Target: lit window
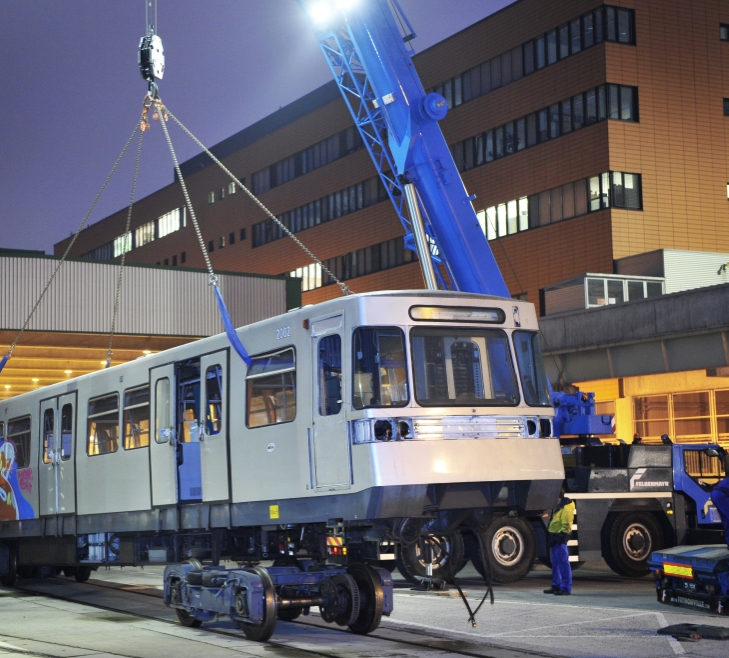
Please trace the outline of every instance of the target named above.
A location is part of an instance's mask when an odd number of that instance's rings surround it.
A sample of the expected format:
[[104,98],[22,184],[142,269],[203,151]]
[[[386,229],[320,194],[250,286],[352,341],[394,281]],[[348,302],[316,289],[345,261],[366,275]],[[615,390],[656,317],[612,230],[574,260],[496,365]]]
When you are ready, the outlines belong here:
[[215,202],[215,193],[211,191],[212,192],[209,192],[207,196],[207,200],[208,204],[211,204]]
[[90,400],[88,404],[88,432],[87,455],[99,455],[114,452],[118,449],[119,441],[119,395],[115,393],[98,398]]
[[224,248],[226,245],[226,238],[225,236],[221,236],[219,239],[219,248]]
[[225,188],[220,188],[218,191],[218,199],[220,200],[224,199],[225,195]]
[[131,233],[128,233],[115,239],[113,243],[113,256],[116,257],[120,256],[125,253],[131,251]]
[[147,447],[149,443],[150,413],[149,402],[149,386],[146,385],[138,388],[126,390],[124,394],[124,435],[123,446],[125,450]]
[[230,182],[228,185],[227,191],[229,195],[235,194],[237,190],[237,186],[235,182]]
[[183,205],[183,207],[175,209],[159,217],[157,221],[158,231],[158,237],[160,238],[179,230],[186,226],[186,209]]
[[155,222],[151,221],[135,229],[134,234],[134,244],[137,248],[155,240]]
[[296,415],[296,370],[294,350],[290,348],[269,355],[253,358],[247,374],[247,427],[252,428],[293,421]]

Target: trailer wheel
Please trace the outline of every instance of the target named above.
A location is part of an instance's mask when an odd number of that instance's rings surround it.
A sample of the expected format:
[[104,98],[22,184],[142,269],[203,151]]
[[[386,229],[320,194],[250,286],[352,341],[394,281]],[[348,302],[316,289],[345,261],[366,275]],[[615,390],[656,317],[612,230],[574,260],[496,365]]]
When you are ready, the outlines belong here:
[[80,566],[75,568],[74,576],[76,581],[80,583],[83,583],[89,580],[91,573],[91,568],[87,566]]
[[[464,567],[464,542],[460,530],[450,534],[442,536],[437,536],[432,540],[426,537],[425,541],[431,541],[432,561],[432,578],[440,579],[449,582]],[[409,582],[418,585],[427,575],[427,567],[419,540],[404,548],[400,545],[397,546],[395,565],[402,576]]]
[[[515,582],[524,578],[532,569],[536,556],[536,538],[530,524],[524,519],[516,517],[500,517],[493,520],[491,524],[480,530],[482,542],[490,564],[493,582],[505,584]],[[477,539],[473,538],[470,556],[474,566],[481,575],[485,576]]]
[[617,514],[609,518],[603,530],[603,557],[610,568],[620,575],[632,578],[638,578],[646,575],[651,572],[646,562],[653,551],[661,549],[663,545],[663,536],[659,523],[652,514],[643,512]]

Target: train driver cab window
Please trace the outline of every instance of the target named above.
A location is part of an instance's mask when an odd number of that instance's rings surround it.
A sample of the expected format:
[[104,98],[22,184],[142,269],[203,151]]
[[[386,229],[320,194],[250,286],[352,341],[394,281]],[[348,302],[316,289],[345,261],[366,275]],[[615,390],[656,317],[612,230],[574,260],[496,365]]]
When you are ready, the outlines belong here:
[[30,415],[18,418],[8,420],[7,435],[6,439],[0,448],[0,473],[7,475],[9,474],[14,462],[18,469],[27,468],[30,464],[31,420]]
[[144,386],[126,390],[124,394],[124,436],[123,445],[125,450],[140,448],[149,446],[150,411],[149,386]]
[[43,462],[47,464],[51,463],[53,460],[54,444],[54,427],[55,409],[46,409],[44,413],[43,422]]
[[518,404],[519,398],[507,335],[501,330],[494,329],[418,327],[411,331],[413,369],[415,381],[415,394],[417,402],[424,406],[514,406]]
[[355,330],[353,337],[353,405],[356,409],[405,406],[409,400],[408,377],[406,363],[404,334],[399,328],[391,327],[361,327]]
[[206,371],[206,434],[211,435],[219,434],[222,427],[222,400],[223,382],[222,367],[219,365],[210,366]]
[[547,385],[547,378],[542,357],[538,332],[514,331],[513,338],[525,402],[531,406],[551,406]]
[[342,375],[341,360],[341,337],[337,335],[331,335],[320,338],[318,346],[318,367],[317,374],[319,394],[319,414],[325,416],[338,414],[342,406],[342,388],[341,379]]
[[88,433],[87,454],[91,456],[116,452],[119,445],[119,395],[115,393],[89,400],[88,407]]
[[272,353],[253,358],[246,377],[247,399],[247,427],[254,428],[293,421],[296,414],[296,366],[294,348],[289,348]]

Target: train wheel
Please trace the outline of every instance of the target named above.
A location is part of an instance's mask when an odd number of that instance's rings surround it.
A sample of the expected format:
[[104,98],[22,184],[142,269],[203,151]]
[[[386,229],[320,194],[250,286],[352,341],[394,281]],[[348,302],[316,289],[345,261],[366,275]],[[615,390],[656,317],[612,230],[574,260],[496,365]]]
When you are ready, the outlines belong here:
[[87,566],[81,566],[75,568],[74,573],[75,580],[80,583],[88,582],[91,574],[91,568]]
[[637,578],[647,575],[651,571],[646,562],[653,551],[661,549],[663,545],[663,536],[659,523],[652,514],[644,512],[619,514],[608,519],[603,530],[603,556],[609,567],[618,574],[626,577]]
[[176,608],[177,615],[180,622],[183,626],[196,628],[202,626],[202,621],[196,618],[185,610],[178,608]]
[[[526,520],[516,517],[500,517],[495,519],[486,527],[480,530],[484,550],[488,553],[488,558],[492,573],[492,578],[494,582],[505,584],[515,582],[524,578],[532,569],[536,556],[536,539],[532,527]],[[475,568],[484,577],[484,571],[477,539],[473,543],[474,549],[470,556]]]
[[18,577],[18,566],[17,553],[15,547],[11,544],[6,544],[9,553],[8,558],[8,572],[4,574],[0,575],[0,583],[5,587],[13,587]]
[[[464,544],[461,532],[457,531],[451,534],[423,539],[429,542],[432,554],[432,578],[440,579],[449,582],[464,567]],[[419,584],[427,575],[427,565],[423,555],[423,549],[419,540],[404,548],[398,545],[395,563],[400,574],[410,583]]]
[[355,563],[347,566],[347,572],[354,580],[359,591],[359,612],[355,620],[348,624],[349,629],[356,634],[365,635],[375,630],[380,622],[384,605],[384,594],[379,577],[375,570],[363,563]]
[[262,623],[256,624],[238,621],[238,625],[243,631],[247,639],[254,641],[265,641],[269,639],[273,633],[275,629],[277,618],[277,602],[275,588],[272,580],[266,569],[259,566],[255,566],[246,570],[259,576],[263,584],[264,590],[264,613]]

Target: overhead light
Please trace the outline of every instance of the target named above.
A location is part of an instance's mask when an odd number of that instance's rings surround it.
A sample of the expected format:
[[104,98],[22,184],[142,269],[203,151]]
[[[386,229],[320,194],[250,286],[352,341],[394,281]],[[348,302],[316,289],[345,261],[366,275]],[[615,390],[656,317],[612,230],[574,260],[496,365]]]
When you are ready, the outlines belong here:
[[36,383],[39,382],[39,378],[32,378],[32,382]]
[[4,387],[6,390],[11,388],[11,385],[7,385],[7,383]]
[[105,361],[100,361],[100,364],[104,366],[106,365],[106,361],[104,360]]
[[333,8],[331,3],[326,0],[320,0],[310,5],[308,9],[309,14],[312,20],[321,27],[325,27],[333,17]]
[[152,353],[151,350],[143,350],[143,354],[146,355],[148,355]]
[[73,371],[71,370],[64,370],[64,373],[68,375],[72,374]]

